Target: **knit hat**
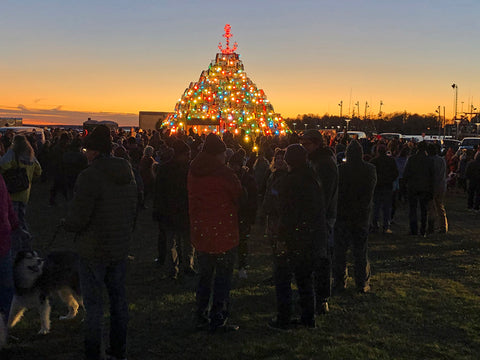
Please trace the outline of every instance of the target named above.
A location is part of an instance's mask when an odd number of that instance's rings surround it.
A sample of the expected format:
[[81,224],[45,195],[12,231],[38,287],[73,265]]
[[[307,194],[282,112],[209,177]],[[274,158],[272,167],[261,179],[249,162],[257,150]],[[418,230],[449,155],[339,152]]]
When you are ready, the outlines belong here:
[[314,129],[309,129],[305,131],[301,137],[301,141],[302,139],[306,139],[310,140],[314,143],[318,144],[323,145],[323,138],[322,134],[318,131]]
[[230,157],[229,162],[231,164],[237,164],[241,166],[243,166],[245,158],[244,156],[244,152],[242,151],[237,151]]
[[190,147],[183,141],[178,139],[173,142],[172,147],[174,151],[175,156],[176,156],[187,153],[190,151]]
[[99,125],[84,139],[84,148],[91,150],[98,151],[101,153],[105,153],[107,154],[111,152],[112,146],[110,131],[108,127],[104,125]]
[[207,153],[212,155],[216,155],[222,153],[226,151],[226,146],[224,142],[220,139],[220,137],[213,133],[210,133],[206,138],[205,142],[203,146],[203,151]]
[[307,158],[307,153],[304,147],[299,144],[292,144],[287,147],[284,157],[284,160],[292,167],[299,167],[306,164]]

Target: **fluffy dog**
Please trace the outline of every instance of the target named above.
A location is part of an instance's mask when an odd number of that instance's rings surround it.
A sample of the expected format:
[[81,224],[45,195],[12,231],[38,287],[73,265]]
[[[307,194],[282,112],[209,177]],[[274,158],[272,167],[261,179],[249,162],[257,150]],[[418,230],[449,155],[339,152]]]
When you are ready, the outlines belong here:
[[78,312],[79,306],[83,306],[80,289],[78,268],[79,270],[78,255],[72,252],[64,251],[52,252],[45,259],[40,257],[36,251],[20,251],[17,255],[14,262],[13,269],[15,292],[10,311],[8,325],[9,328],[15,326],[21,319],[25,311],[29,308],[37,308],[40,314],[41,328],[38,334],[47,334],[50,330],[50,314],[51,308],[49,302],[49,297],[56,291],[63,302],[67,305],[69,310],[67,315],[59,317],[61,320],[74,318]]

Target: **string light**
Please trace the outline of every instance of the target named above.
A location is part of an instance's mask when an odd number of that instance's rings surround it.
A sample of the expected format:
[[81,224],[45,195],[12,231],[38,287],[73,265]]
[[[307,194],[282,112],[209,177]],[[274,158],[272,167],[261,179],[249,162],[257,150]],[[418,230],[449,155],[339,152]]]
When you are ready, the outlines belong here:
[[[262,89],[258,89],[256,85],[246,75],[240,56],[235,52],[237,44],[230,48],[231,28],[227,23],[225,30],[226,47],[219,46],[221,51],[210,64],[207,70],[202,71],[199,80],[190,84],[176,104],[174,112],[166,120],[164,124],[178,125],[180,118],[184,118],[185,128],[192,127],[204,131],[207,127],[211,130],[218,128],[222,131],[235,125],[235,130],[242,129],[248,133],[250,129],[255,128],[257,133],[271,134],[278,128],[287,129],[283,119],[280,114],[275,113],[273,107]],[[209,122],[203,125],[202,119]]]

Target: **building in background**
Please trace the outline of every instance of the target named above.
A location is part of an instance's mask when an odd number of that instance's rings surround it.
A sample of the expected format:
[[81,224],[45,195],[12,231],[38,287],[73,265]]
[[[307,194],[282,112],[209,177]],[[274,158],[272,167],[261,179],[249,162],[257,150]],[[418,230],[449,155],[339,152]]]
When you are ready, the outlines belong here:
[[170,113],[168,112],[162,112],[144,111],[140,111],[139,114],[139,127],[144,130],[153,130],[158,129],[160,128],[162,123],[167,117]]

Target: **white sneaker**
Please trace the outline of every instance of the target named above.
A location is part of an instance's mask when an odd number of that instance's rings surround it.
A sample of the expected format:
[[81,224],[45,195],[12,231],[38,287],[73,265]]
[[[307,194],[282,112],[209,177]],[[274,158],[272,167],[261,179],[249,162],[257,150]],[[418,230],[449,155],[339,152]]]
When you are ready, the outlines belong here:
[[240,268],[242,269],[239,269],[238,273],[238,277],[241,279],[246,279],[248,278],[247,273],[245,268]]

